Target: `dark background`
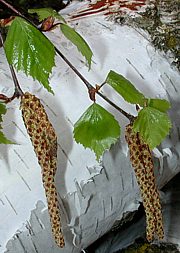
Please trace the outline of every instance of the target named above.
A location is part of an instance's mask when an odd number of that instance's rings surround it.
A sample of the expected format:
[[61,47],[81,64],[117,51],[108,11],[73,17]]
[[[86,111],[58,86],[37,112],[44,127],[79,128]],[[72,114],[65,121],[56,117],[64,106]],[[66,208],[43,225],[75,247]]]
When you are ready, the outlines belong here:
[[[27,13],[28,9],[33,8],[41,8],[50,7],[58,11],[59,10],[65,7],[65,5],[63,2],[63,0],[40,0],[42,1],[36,0],[15,0],[17,1],[11,0],[6,1],[11,4],[19,10],[23,12],[25,14]],[[12,11],[8,10],[6,6],[0,3],[0,19],[9,17],[10,16],[14,15],[14,13]]]

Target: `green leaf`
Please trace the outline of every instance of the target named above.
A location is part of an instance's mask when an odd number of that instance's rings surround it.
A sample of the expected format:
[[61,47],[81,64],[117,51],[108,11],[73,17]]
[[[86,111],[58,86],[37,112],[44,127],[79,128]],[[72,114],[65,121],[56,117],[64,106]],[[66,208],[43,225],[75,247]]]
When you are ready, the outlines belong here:
[[149,99],[148,104],[148,106],[152,107],[162,112],[166,112],[169,108],[170,110],[171,105],[170,104],[167,100],[163,99]]
[[16,17],[10,27],[7,36],[5,43],[5,50],[6,54],[9,64],[12,64],[18,71],[21,70],[25,72],[26,74],[31,76],[39,81],[48,91],[53,93],[51,88],[49,85],[49,76],[52,70],[52,68],[55,64],[54,60],[55,56],[55,51],[54,47],[50,41],[37,29],[32,25],[22,18],[20,17]]
[[15,144],[9,140],[4,136],[3,132],[0,131],[0,144]]
[[[2,114],[3,116],[6,112],[7,111],[5,105],[1,103],[0,104],[0,122],[2,122]],[[0,127],[1,129],[1,125]]]
[[28,13],[32,14],[36,13],[38,15],[39,19],[39,21],[43,21],[45,19],[49,17],[53,17],[66,23],[65,19],[56,11],[51,8],[42,8],[36,9],[37,8],[33,9],[28,9]]
[[[7,111],[5,105],[1,103],[0,104],[0,129],[2,129],[2,128],[1,124],[3,120],[2,117],[6,112]],[[5,137],[2,131],[0,131],[0,144],[13,144],[13,142],[12,142]]]
[[120,135],[120,128],[119,123],[115,120],[114,116],[107,111],[99,105],[95,103],[89,107],[76,123],[74,127],[74,137],[77,143],[81,143],[85,148],[89,148],[94,151],[98,160],[105,150],[110,148],[112,144],[116,142]]
[[60,24],[60,26],[61,30],[65,37],[73,43],[84,57],[86,58],[89,68],[90,70],[91,66],[91,62],[93,53],[92,52],[89,46],[86,42],[82,37],[81,35],[77,33],[74,29],[70,27],[66,24]]
[[131,82],[121,75],[111,70],[108,75],[106,79],[106,82],[114,88],[127,102],[134,104],[138,104],[142,106],[143,106],[146,99],[143,94],[138,91]]
[[154,148],[161,143],[163,139],[167,136],[171,127],[171,122],[167,114],[156,109],[151,107],[146,107],[140,111],[137,118],[134,123],[133,128],[135,132],[139,132],[144,141],[149,145],[150,149]]

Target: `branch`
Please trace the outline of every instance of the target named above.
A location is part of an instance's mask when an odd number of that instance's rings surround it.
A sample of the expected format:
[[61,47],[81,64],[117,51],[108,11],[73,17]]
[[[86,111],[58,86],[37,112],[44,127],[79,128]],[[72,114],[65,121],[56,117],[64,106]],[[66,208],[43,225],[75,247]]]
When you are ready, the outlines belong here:
[[[86,86],[88,90],[89,94],[93,93],[90,91],[92,91],[96,90],[85,78],[71,63],[60,51],[59,49],[54,46],[56,52],[76,74],[83,82]],[[129,114],[119,107],[109,99],[97,90],[97,91],[96,92],[97,94],[112,106],[116,109],[127,118],[131,121],[133,121],[135,117],[134,116]],[[19,11],[10,4],[8,3],[4,0],[0,0],[0,2],[4,4],[5,5],[19,16],[20,16],[26,20],[37,29],[38,29],[34,23],[35,22],[33,22],[27,18]],[[43,35],[44,36],[47,38],[44,34],[40,31]],[[91,97],[90,95],[90,99],[93,100]],[[102,87],[104,84],[103,82],[103,84]]]
[[131,123],[135,120],[135,117],[132,115],[128,113],[118,106],[112,101],[108,98],[98,91],[96,93],[101,97],[112,106],[127,118],[128,118]]
[[9,64],[9,66],[13,80],[14,81],[15,89],[14,95],[16,95],[16,97],[22,96],[23,94],[23,92],[20,86],[16,75],[14,70],[13,66]]
[[15,13],[19,16],[20,16],[27,20],[27,18],[19,11],[15,8],[9,3],[3,0],[0,0],[1,3],[3,4]]
[[[14,12],[17,16],[19,16],[23,18],[27,21],[33,25],[37,28],[35,24],[34,25],[34,20],[32,21],[28,18],[21,12],[16,9],[15,7],[6,1],[4,0],[0,0],[0,3],[4,4],[7,8]],[[29,17],[31,16],[27,13],[25,14]],[[36,21],[37,23],[37,20]]]
[[60,50],[55,47],[55,50],[57,53],[69,66],[78,76],[83,82],[86,86],[88,90],[94,88],[82,75],[70,62],[60,51]]
[[[78,76],[83,82],[86,86],[88,90],[89,94],[91,94],[91,92],[92,91],[96,91],[96,93],[108,103],[112,106],[127,118],[128,118],[131,123],[135,118],[133,115],[129,114],[122,109],[114,103],[95,88],[85,79],[82,75],[70,62],[55,46],[55,50],[57,53],[69,66]],[[103,83],[100,87],[104,85],[106,83]],[[90,99],[93,100],[95,100],[91,98],[91,95],[90,95]]]

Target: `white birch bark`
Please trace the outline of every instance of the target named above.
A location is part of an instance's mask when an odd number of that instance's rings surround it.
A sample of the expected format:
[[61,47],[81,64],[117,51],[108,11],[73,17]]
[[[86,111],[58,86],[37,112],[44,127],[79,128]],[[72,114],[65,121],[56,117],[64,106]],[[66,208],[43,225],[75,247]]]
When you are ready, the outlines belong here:
[[[24,89],[34,93],[43,100],[50,118],[57,131],[59,141],[58,170],[56,177],[56,182],[59,193],[60,208],[62,215],[66,244],[66,248],[62,249],[57,248],[52,238],[45,196],[41,181],[40,169],[24,127],[18,107],[18,102],[16,101],[9,105],[9,111],[5,121],[7,135],[21,145],[7,146],[1,146],[0,197],[0,252],[17,253],[40,253],[53,252],[79,253],[85,248],[109,230],[117,219],[121,219],[124,213],[138,209],[140,198],[134,174],[129,161],[127,147],[123,135],[123,130],[121,140],[103,155],[102,163],[98,164],[95,160],[95,156],[89,150],[85,150],[74,142],[72,137],[73,125],[91,102],[87,99],[87,93],[82,83],[61,60],[57,58],[56,67],[53,72],[51,83],[56,95],[53,97],[37,84],[33,84],[32,78],[27,78],[22,74],[17,75]],[[153,48],[149,41],[132,28],[116,26],[111,21],[106,21],[102,17],[73,22],[77,29],[87,40],[94,51],[92,71],[88,72],[81,56],[77,55],[76,49],[60,35],[58,30],[53,31],[49,36],[62,51],[93,84],[103,82],[110,68],[124,75],[134,83],[138,89],[148,96],[155,96],[168,99],[172,105],[170,113],[173,124],[173,128],[171,134],[154,153],[155,157],[155,170],[158,184],[160,188],[164,185],[180,171],[180,144],[179,127],[180,111],[179,101],[180,87],[178,81],[178,74],[161,54]],[[12,94],[12,83],[5,61],[5,57],[1,57],[1,70],[0,74],[1,86],[1,93]],[[125,102],[109,88],[105,87],[103,91],[123,108],[129,112],[135,113],[135,108]],[[174,231],[170,231],[169,216],[167,215],[165,226],[166,239],[179,244],[180,234],[174,236]],[[102,104],[114,114],[121,124],[122,130],[128,122],[98,97],[97,101]],[[137,228],[136,238],[139,233]]]

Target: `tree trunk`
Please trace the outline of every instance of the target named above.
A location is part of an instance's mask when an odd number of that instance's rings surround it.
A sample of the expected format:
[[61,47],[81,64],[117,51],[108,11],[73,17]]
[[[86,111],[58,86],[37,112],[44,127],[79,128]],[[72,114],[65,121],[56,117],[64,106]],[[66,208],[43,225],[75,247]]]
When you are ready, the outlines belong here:
[[[122,138],[109,151],[105,152],[101,163],[96,162],[93,153],[74,143],[73,138],[73,125],[84,111],[90,104],[86,91],[81,83],[64,63],[57,58],[56,67],[51,78],[51,84],[56,94],[53,98],[36,83],[32,84],[32,80],[19,73],[18,77],[24,89],[36,94],[42,101],[57,133],[59,146],[58,157],[58,170],[56,176],[56,184],[59,194],[59,202],[62,220],[62,228],[64,233],[66,246],[63,250],[57,247],[51,234],[50,222],[44,190],[42,186],[40,169],[22,121],[18,106],[18,101],[14,101],[9,107],[8,115],[5,120],[7,135],[16,141],[19,145],[1,147],[2,158],[1,162],[0,215],[0,252],[17,253],[50,253],[79,253],[111,229],[115,222],[122,219],[126,214],[137,210],[141,199],[133,170],[130,164],[127,145],[123,137],[124,133],[124,128],[128,123],[125,119],[101,100],[96,101],[113,113],[120,122],[122,129]],[[83,60],[76,50],[64,37],[60,37],[58,28],[49,35],[56,46],[63,45],[61,50],[92,83],[102,83],[110,69],[116,70],[134,83],[137,88],[147,96],[159,97],[167,99],[171,102],[170,116],[173,123],[173,127],[171,133],[158,149],[154,149],[154,161],[156,178],[159,189],[166,185],[180,170],[180,134],[179,130],[180,120],[180,108],[179,101],[180,87],[178,81],[179,76],[176,70],[171,68],[166,58],[159,53],[145,37],[141,35],[141,30],[136,30],[132,27],[120,26],[99,16],[71,22],[87,40],[94,52],[92,71],[88,72]],[[176,243],[180,245],[180,218],[175,209],[165,209],[170,197],[162,193],[162,201],[164,201],[164,214],[165,241]],[[121,234],[121,248],[128,245],[145,232],[145,224],[143,220],[133,226],[132,233]],[[13,88],[8,70],[4,54],[1,58],[1,92],[11,93]],[[104,87],[103,92],[129,112],[136,113],[135,108],[125,102],[108,87]],[[163,23],[162,1],[159,5],[160,18]],[[2,47],[0,53],[3,54]]]

